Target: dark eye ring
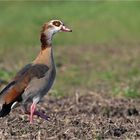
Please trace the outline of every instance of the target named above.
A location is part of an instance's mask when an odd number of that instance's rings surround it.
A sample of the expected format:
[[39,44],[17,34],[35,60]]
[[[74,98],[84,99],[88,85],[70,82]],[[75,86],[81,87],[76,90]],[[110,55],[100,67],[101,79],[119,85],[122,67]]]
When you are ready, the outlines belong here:
[[54,21],[53,24],[54,25],[58,27],[62,24],[58,21]]

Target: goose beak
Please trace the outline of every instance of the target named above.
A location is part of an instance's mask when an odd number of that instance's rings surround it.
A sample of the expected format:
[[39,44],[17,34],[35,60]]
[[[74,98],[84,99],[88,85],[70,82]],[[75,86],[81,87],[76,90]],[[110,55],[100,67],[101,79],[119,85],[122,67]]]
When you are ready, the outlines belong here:
[[64,25],[63,25],[61,29],[62,32],[72,32],[72,30],[70,29]]

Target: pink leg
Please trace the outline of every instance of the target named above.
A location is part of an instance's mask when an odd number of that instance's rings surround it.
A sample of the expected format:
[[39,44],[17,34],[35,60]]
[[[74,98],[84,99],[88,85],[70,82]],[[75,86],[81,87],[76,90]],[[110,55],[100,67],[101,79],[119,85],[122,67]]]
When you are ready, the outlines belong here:
[[35,111],[36,105],[37,104],[33,103],[32,104],[30,108],[30,124],[34,123],[33,122],[33,116]]

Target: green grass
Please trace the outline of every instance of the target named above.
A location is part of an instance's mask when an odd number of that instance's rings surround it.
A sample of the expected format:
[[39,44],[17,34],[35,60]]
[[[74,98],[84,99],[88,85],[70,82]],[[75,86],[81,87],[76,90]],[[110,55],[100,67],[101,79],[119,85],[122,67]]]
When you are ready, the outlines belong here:
[[[57,96],[61,95],[74,94],[76,90],[91,90],[99,92],[105,92],[112,95],[123,95],[127,97],[138,97],[140,93],[139,85],[140,81],[139,59],[140,49],[139,45],[140,43],[139,36],[140,38],[140,2],[108,2],[104,1],[100,2],[72,2],[68,1],[62,2],[24,2],[0,2],[0,63],[0,77],[3,79],[10,80],[13,75],[25,64],[29,62],[35,58],[39,50],[40,43],[39,40],[39,34],[43,23],[51,19],[62,19],[65,23],[67,25],[72,28],[73,32],[71,33],[59,33],[54,38],[55,54],[56,64],[59,66],[57,72],[58,72],[53,94]],[[125,85],[124,89],[121,85]]]
[[140,2],[0,2],[0,15],[1,19],[0,24],[1,29],[0,33],[1,39],[1,46],[8,46],[10,41],[10,44],[16,46],[17,44],[33,46],[33,45],[38,44],[38,34],[40,30],[40,26],[45,22],[51,19],[61,19],[74,30],[72,35],[64,34],[58,36],[55,40],[56,44],[66,45],[73,44],[71,45],[82,44],[96,44],[107,43],[111,41],[121,40],[126,41],[132,40],[135,41],[139,41],[139,37],[140,27],[139,29],[140,21]]

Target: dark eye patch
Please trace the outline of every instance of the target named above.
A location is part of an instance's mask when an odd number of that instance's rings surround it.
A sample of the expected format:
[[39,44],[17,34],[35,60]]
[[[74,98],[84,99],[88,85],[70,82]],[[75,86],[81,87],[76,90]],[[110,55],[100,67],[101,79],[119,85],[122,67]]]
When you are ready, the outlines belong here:
[[54,25],[58,27],[62,24],[58,21],[53,21],[53,25]]

